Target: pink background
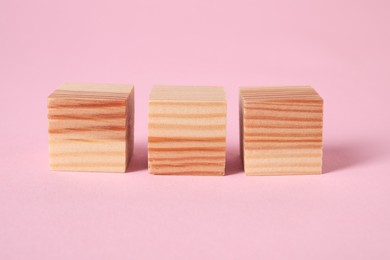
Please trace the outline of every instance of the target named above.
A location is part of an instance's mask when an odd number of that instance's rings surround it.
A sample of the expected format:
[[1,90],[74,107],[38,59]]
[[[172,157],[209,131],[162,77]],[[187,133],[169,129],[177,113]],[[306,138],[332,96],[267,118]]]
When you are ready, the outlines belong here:
[[[390,125],[389,121],[390,69],[390,2],[386,0],[320,0],[272,0],[235,0],[101,1],[1,0],[0,5],[0,84],[1,88],[0,209],[0,259],[390,259],[390,253]],[[64,82],[83,82],[134,83],[136,87],[136,150],[128,174],[50,172],[48,166],[47,123],[47,96]],[[319,176],[245,177],[238,155],[238,85],[289,85],[312,84],[325,99],[324,158],[324,174]],[[221,85],[226,87],[228,100],[228,152],[227,177],[203,177],[153,176],[146,172],[147,96],[154,84]]]

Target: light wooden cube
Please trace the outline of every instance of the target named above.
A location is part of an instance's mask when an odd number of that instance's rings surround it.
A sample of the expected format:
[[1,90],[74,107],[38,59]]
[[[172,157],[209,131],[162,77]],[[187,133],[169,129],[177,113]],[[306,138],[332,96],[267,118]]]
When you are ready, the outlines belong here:
[[148,142],[148,164],[149,172],[154,174],[169,175],[224,175],[225,169],[226,147],[226,103],[224,87],[190,87],[168,86],[156,86],[152,91],[150,96],[149,105]]
[[125,172],[133,151],[134,121],[134,93],[133,86],[129,85],[87,84],[65,84],[50,95],[48,99],[50,166],[51,170],[76,171]]
[[322,170],[322,143],[323,115],[323,100],[313,88],[306,86],[297,86],[295,87],[257,87],[240,89],[240,122],[241,154],[243,158],[244,167],[246,175],[282,175],[305,174],[320,174]]

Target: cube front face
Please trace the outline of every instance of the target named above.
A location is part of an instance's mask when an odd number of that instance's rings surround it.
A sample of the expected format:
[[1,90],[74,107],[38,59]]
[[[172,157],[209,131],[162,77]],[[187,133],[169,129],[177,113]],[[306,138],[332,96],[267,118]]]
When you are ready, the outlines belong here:
[[322,139],[323,117],[323,100],[312,87],[254,87],[254,88],[240,88],[240,121],[241,153],[243,160],[246,175],[282,175],[305,174],[320,174],[322,170]]
[[68,171],[124,172],[125,172],[133,151],[134,99],[133,87],[129,85],[108,85],[67,84],[56,90],[48,99],[49,138],[50,158],[50,166],[51,170]]
[[154,174],[169,175],[224,175],[225,170],[226,150],[226,106],[225,93],[223,87],[178,87],[160,86],[154,88],[150,96],[149,105],[148,144],[148,164],[149,172]]

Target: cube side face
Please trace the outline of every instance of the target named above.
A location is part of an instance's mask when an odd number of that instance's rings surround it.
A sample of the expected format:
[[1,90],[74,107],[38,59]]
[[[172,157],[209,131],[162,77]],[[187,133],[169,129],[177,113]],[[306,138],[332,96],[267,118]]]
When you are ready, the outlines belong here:
[[224,175],[225,171],[226,149],[226,102],[199,102],[161,101],[149,100],[149,107],[148,138],[148,168],[150,173],[164,175]]
[[135,110],[134,112],[135,107],[134,102],[134,90],[133,88],[127,100],[126,111],[126,170],[131,158],[133,153],[134,147],[134,118]]
[[283,175],[306,174],[318,174],[322,173],[322,151],[323,103],[321,98],[316,100],[260,100],[241,100],[242,104],[242,139],[244,167],[246,175]]
[[239,99],[239,123],[240,145],[240,155],[242,163],[245,172],[245,160],[244,151],[245,153],[244,144],[244,119],[243,112],[244,114],[243,107],[243,99],[240,92]]
[[51,96],[48,100],[49,138],[50,162],[50,167],[52,170],[65,171],[83,171],[106,172],[125,172],[127,160],[126,158],[127,134],[127,115],[126,102],[122,99],[117,100],[112,98],[108,99],[61,97],[55,97]]

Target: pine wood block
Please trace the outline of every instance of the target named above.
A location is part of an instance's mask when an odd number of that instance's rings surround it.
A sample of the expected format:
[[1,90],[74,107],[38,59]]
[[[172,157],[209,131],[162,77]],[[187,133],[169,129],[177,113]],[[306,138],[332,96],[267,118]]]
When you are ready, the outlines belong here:
[[149,102],[148,143],[148,164],[149,172],[153,174],[170,175],[224,175],[225,169],[226,147],[226,101],[224,87],[191,87],[169,86],[155,86],[151,92]]
[[120,172],[125,172],[133,151],[134,115],[134,93],[133,86],[129,85],[87,84],[66,84],[53,92],[48,99],[49,140],[50,156],[50,166],[51,170],[68,171]]
[[322,170],[322,140],[323,118],[323,100],[313,88],[306,86],[298,86],[294,87],[248,87],[240,88],[240,132],[241,154],[246,175],[282,175],[305,174],[320,174]]

